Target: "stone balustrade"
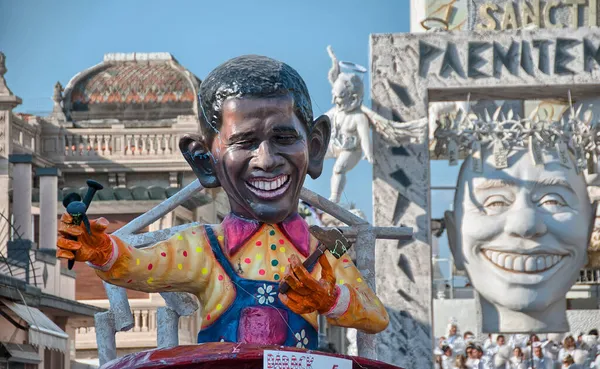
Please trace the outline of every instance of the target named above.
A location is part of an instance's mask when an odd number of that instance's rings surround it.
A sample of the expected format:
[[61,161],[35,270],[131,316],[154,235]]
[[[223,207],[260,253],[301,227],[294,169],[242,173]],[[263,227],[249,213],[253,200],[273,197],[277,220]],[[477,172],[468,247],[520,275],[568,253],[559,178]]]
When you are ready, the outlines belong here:
[[[131,330],[124,332],[119,332],[116,337],[117,341],[117,345],[118,349],[135,348],[147,349],[156,347],[157,343],[157,309],[162,306],[166,306],[163,299],[132,299],[129,300],[134,320],[134,326]],[[197,334],[200,329],[200,321],[195,314],[194,316],[181,317],[179,320],[179,337],[180,345],[193,344],[197,343]],[[95,326],[89,327],[80,327],[76,329],[76,346],[77,350],[84,350],[97,349],[96,334]],[[109,300],[88,300],[84,302],[103,308],[109,308]]]
[[39,151],[44,157],[56,163],[61,163],[68,167],[70,162],[87,162],[93,166],[108,163],[118,164],[135,162],[158,163],[167,161],[185,163],[179,151],[178,144],[181,137],[186,133],[197,132],[197,125],[191,122],[183,121],[168,127],[126,127],[119,125],[86,128],[64,127],[52,125],[45,125],[41,135],[41,147]]
[[11,129],[12,143],[15,148],[12,153],[37,153],[39,150],[39,146],[41,129],[37,117],[31,116],[20,116],[18,115],[13,117]]
[[583,269],[580,271],[580,275],[576,283],[579,284],[600,284],[600,269]]
[[65,161],[76,160],[85,156],[87,161],[92,156],[103,158],[109,158],[148,157],[152,156],[159,157],[180,156],[177,144],[183,132],[175,132],[169,129],[129,129],[125,131],[116,132],[111,129],[104,130],[92,129],[67,129],[58,137],[61,143],[60,147],[64,147]]

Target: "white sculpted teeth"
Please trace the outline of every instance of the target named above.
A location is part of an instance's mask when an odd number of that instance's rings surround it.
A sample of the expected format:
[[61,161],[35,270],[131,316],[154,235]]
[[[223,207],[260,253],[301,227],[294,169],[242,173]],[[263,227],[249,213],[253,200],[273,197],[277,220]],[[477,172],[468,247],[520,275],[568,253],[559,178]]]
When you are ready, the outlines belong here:
[[513,256],[509,255],[507,255],[504,261],[503,267],[507,269],[512,269],[513,265]]
[[535,257],[528,257],[525,263],[525,271],[528,272],[535,272],[537,269],[536,264]]
[[280,189],[287,181],[289,177],[288,175],[283,175],[271,180],[259,179],[252,179],[248,181],[248,184],[257,189],[265,191],[272,191]]
[[513,270],[523,272],[524,270],[524,260],[523,256],[517,256],[513,262]]
[[541,254],[530,255],[500,252],[491,250],[484,250],[485,257],[496,265],[505,269],[516,272],[535,273],[544,271],[550,269],[560,261],[562,260],[563,256],[559,255]]
[[502,253],[497,253],[499,254],[497,258],[497,262],[495,262],[496,264],[501,266],[504,265],[504,262],[507,255]]
[[500,254],[499,252],[492,252],[492,259],[494,260],[498,260],[498,258]]
[[546,269],[546,266],[545,257],[538,257],[536,258],[537,270],[540,271]]

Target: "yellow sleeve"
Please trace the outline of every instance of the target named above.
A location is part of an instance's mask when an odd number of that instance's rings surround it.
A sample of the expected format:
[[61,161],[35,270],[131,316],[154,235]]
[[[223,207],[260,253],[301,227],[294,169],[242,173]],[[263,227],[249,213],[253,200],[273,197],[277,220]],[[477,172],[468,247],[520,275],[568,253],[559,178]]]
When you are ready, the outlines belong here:
[[328,252],[326,252],[327,258],[333,268],[336,279],[336,282],[340,292],[336,304],[329,313],[326,314],[328,323],[335,326],[340,326],[350,328],[355,328],[366,333],[378,333],[386,329],[389,323],[389,318],[387,312],[379,299],[367,284],[349,256],[345,254],[339,260]]
[[106,282],[126,288],[146,292],[187,292],[198,295],[206,289],[209,283],[217,262],[207,240],[203,226],[195,226],[176,234],[169,239],[145,248],[137,249],[127,244],[115,236],[110,236],[113,243],[113,253],[109,261],[104,266],[89,265],[96,269],[97,275]]

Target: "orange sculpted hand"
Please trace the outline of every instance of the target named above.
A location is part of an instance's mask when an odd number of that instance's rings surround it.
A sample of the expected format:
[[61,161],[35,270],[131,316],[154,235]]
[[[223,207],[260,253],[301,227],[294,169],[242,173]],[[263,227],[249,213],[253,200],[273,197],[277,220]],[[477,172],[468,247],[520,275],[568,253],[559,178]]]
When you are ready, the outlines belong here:
[[88,261],[96,265],[103,265],[110,260],[113,250],[112,241],[105,232],[109,223],[104,217],[90,222],[91,235],[88,234],[84,224],[76,225],[72,224],[72,218],[70,214],[64,213],[61,218],[58,229],[60,235],[57,241],[57,258],[74,259],[78,261],[84,262]]
[[281,283],[286,282],[290,287],[286,294],[279,294],[280,301],[297,314],[305,314],[317,311],[321,314],[329,312],[335,304],[337,299],[337,293],[335,283],[336,281],[333,270],[324,254],[319,258],[319,262],[322,268],[321,279],[317,280],[306,270],[299,259],[296,255],[292,255],[290,259],[290,264]]

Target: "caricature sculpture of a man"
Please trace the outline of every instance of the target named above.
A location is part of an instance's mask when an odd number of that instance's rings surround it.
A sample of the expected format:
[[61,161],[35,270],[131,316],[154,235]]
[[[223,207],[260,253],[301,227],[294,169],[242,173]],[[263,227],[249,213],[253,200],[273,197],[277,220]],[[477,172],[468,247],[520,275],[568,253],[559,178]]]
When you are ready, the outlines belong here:
[[[102,218],[92,221],[92,235],[86,234],[84,227],[72,225],[69,214],[63,215],[59,226],[58,257],[69,259],[84,262],[96,269],[97,275],[108,283],[145,292],[181,291],[195,294],[201,303],[203,320],[198,343],[222,341],[317,348],[317,315],[324,314],[332,325],[356,328],[368,333],[381,332],[388,324],[388,316],[381,302],[364,281],[349,257],[336,258],[326,252],[312,270],[306,270],[301,264],[317,247],[317,240],[310,235],[307,225],[297,213],[299,196],[307,173],[314,178],[320,176],[330,134],[330,121],[325,115],[314,120],[309,93],[303,80],[293,68],[281,62],[262,56],[243,56],[229,60],[211,72],[200,86],[201,135],[190,134],[180,140],[180,149],[204,187],[211,188],[222,186],[228,196],[232,211],[221,224],[190,227],[166,241],[141,249],[131,247],[117,237],[105,233],[108,221]],[[291,286],[286,294],[278,293],[279,284],[284,281]],[[73,241],[64,236],[77,237]]]
[[543,149],[543,163],[536,163],[528,149],[514,146],[510,151],[506,168],[496,169],[493,150],[486,150],[482,156],[482,171],[473,170],[473,156],[468,156],[462,166],[458,180],[458,188],[454,201],[454,211],[446,213],[449,240],[457,268],[466,269],[473,286],[479,294],[482,311],[484,333],[565,332],[569,330],[566,314],[566,294],[577,279],[580,269],[585,265],[592,206],[589,200],[583,175],[576,172],[574,163],[562,165],[557,150]]

